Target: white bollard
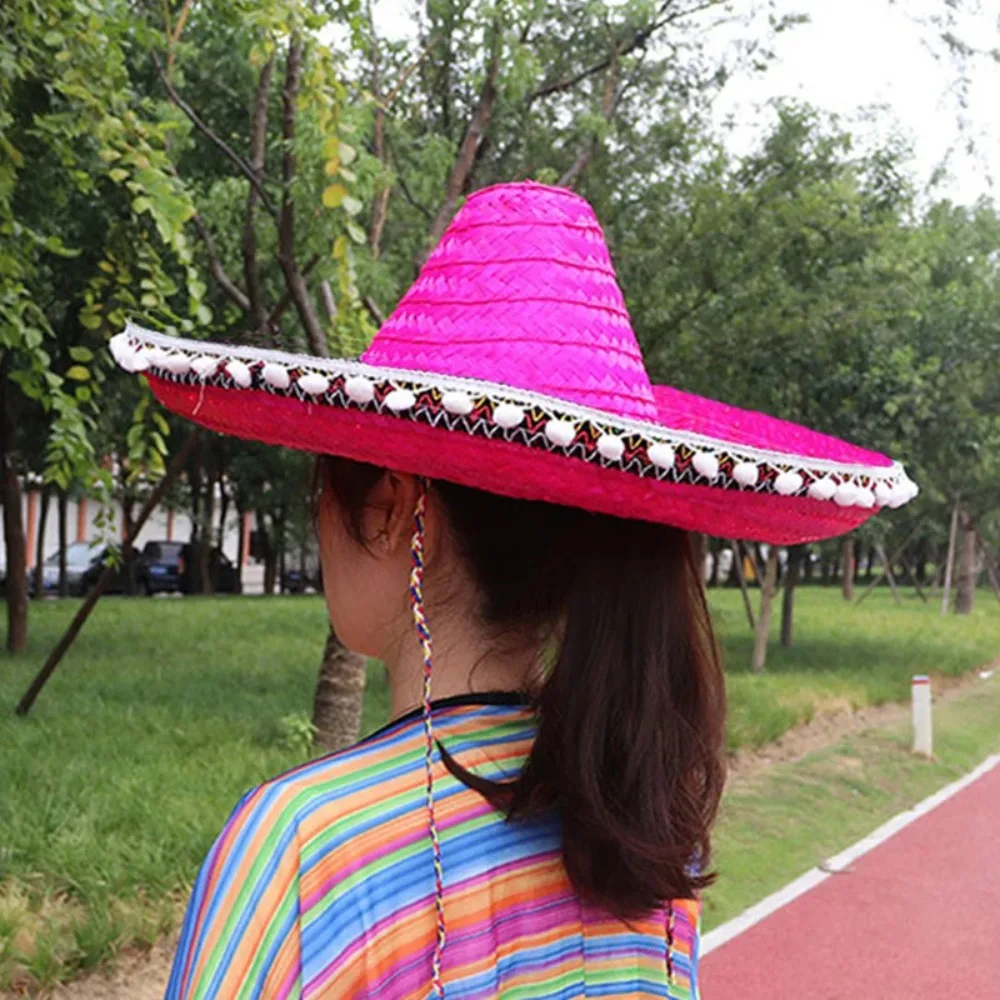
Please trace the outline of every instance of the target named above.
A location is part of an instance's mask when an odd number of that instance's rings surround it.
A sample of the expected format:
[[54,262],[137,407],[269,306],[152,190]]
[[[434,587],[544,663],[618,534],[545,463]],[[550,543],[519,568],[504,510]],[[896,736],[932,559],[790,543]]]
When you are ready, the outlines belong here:
[[925,675],[917,675],[912,678],[912,710],[914,735],[913,752],[928,757],[932,757],[932,715],[930,678]]

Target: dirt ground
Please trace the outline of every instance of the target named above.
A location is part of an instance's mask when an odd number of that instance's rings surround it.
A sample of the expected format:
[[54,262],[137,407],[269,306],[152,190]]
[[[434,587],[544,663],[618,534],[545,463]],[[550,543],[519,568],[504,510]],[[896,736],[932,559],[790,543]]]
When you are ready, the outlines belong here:
[[[760,749],[736,754],[730,759],[730,781],[741,781],[763,772],[778,762],[796,760],[809,753],[834,743],[848,735],[875,727],[887,726],[905,720],[911,710],[909,704],[889,704],[855,711],[824,715],[791,730],[778,740]],[[47,1000],[161,1000],[168,980],[174,941],[168,940],[160,943],[147,954],[124,954],[108,973],[96,973],[41,995]],[[935,679],[935,701],[946,699],[980,681],[979,672],[975,671],[942,687],[942,679]],[[19,995],[4,992],[0,1000],[15,1000]]]

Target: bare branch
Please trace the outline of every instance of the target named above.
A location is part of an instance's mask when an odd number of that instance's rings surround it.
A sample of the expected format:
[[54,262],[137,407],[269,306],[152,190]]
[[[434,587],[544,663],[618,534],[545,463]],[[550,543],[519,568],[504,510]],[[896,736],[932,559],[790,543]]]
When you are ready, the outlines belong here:
[[375,321],[381,326],[385,321],[384,315],[378,305],[371,296],[366,295],[363,299],[364,304]]
[[260,72],[254,108],[251,118],[250,149],[250,167],[257,181],[250,185],[246,206],[243,237],[243,267],[249,302],[250,322],[259,335],[264,333],[267,320],[261,288],[256,247],[255,216],[265,159],[268,101],[276,56],[272,55]]
[[386,97],[384,103],[384,107],[387,111],[392,105],[413,73],[417,70],[433,47],[434,43],[432,39],[421,51],[417,57],[402,73],[396,85],[393,89]]
[[266,192],[255,175],[250,165],[215,133],[198,114],[180,95],[170,80],[155,52],[153,52],[152,59],[170,99],[209,140],[226,155],[250,181],[255,188],[265,208],[273,217],[277,214]]
[[423,262],[439,241],[455,210],[458,201],[470,177],[477,150],[490,120],[496,96],[496,81],[500,58],[501,34],[499,21],[493,24],[490,60],[477,106],[470,121],[447,183],[445,198],[432,222],[426,246],[420,257],[419,263]]
[[217,254],[211,234],[200,215],[196,212],[191,219],[208,253],[210,264],[210,271],[223,293],[240,308],[245,311],[249,311],[250,303],[247,296],[227,275]]
[[[377,160],[384,166],[386,157],[384,137],[385,125],[385,112],[382,102],[378,39],[374,24],[372,0],[368,0],[367,9],[371,38],[372,88],[375,104],[374,136],[373,151]],[[379,257],[381,237],[386,223],[390,186],[383,181],[377,186],[375,195],[369,232],[369,246],[375,259]]]
[[295,259],[295,229],[293,184],[296,173],[295,137],[298,93],[300,87],[304,46],[301,35],[296,32],[290,37],[282,96],[282,134],[284,142],[283,171],[283,191],[278,234],[279,247],[278,256],[288,289],[304,328],[310,349],[316,356],[329,357],[327,340],[304,279]]
[[[606,122],[611,122],[617,103],[616,97],[618,73],[620,64],[618,51],[613,48],[608,61],[608,68],[605,79],[602,101],[602,115]],[[571,187],[579,177],[592,159],[598,147],[599,139],[598,135],[594,135],[581,152],[574,163],[563,175],[557,183],[561,186]]]
[[[277,326],[282,316],[292,302],[292,297],[290,292],[286,289],[269,315],[267,321],[269,326],[273,331],[277,331]],[[306,279],[321,258],[321,255],[317,254],[310,259],[302,270],[302,277]]]
[[[717,5],[720,0],[706,0],[694,7],[668,12],[676,0],[664,0],[657,11],[654,19],[644,26],[635,30],[630,38],[618,41],[614,47],[619,59],[629,54],[638,48],[645,48],[650,39],[659,29],[684,17],[688,17]],[[568,77],[543,83],[528,96],[528,103],[552,94],[569,90],[588,78],[607,69],[611,65],[612,55],[597,62]]]

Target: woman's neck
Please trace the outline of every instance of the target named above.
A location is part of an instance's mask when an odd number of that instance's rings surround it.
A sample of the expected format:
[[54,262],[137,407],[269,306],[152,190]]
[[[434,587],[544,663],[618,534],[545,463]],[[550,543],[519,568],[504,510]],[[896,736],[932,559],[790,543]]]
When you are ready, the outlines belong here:
[[[523,691],[529,686],[537,661],[537,651],[505,648],[468,637],[468,629],[464,641],[453,635],[452,630],[442,628],[433,632],[431,692],[434,699],[477,693],[503,691]],[[390,655],[385,658],[390,683],[391,703],[391,718],[395,719],[422,705],[425,668],[424,652],[415,628],[411,625]]]

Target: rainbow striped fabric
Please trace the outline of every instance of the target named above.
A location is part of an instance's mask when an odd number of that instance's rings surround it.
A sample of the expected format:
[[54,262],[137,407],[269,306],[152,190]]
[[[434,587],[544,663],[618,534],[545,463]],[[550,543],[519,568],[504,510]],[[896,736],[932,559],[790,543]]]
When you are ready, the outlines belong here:
[[[431,995],[431,964],[435,934],[434,872],[427,823],[422,722],[418,712],[400,719],[350,749],[310,762],[249,792],[238,805],[202,866],[184,923],[166,1000],[311,1000],[353,997],[426,998]],[[448,937],[442,962],[446,998],[661,997],[670,1000],[695,1000],[699,911],[695,901],[678,901],[673,905],[671,975],[667,976],[667,910],[628,925],[582,903],[573,890],[561,861],[559,820],[509,823],[476,793],[452,777],[437,758],[434,791],[442,848]],[[513,695],[450,698],[434,703],[435,735],[464,766],[495,780],[512,777],[523,766],[536,732],[534,714]]]

